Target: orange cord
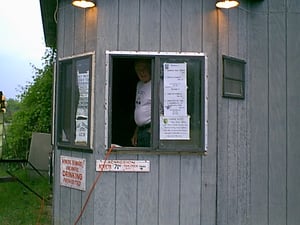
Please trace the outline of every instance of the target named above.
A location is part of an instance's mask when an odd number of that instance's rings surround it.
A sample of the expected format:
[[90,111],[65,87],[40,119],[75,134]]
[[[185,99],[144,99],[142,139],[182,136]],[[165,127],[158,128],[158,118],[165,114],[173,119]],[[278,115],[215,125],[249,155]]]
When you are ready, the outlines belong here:
[[39,212],[38,218],[36,224],[36,225],[40,225],[40,221],[44,208],[44,197],[41,201],[41,206]]
[[103,167],[101,167],[101,169],[93,184],[90,189],[88,195],[84,204],[81,210],[79,215],[76,220],[74,224],[75,225],[78,223],[83,214],[83,212],[84,212],[88,202],[90,198],[93,191],[94,191],[95,187],[103,172],[103,168],[105,167],[106,162],[109,157],[110,154],[113,149],[113,147],[111,147],[108,151],[105,156]]

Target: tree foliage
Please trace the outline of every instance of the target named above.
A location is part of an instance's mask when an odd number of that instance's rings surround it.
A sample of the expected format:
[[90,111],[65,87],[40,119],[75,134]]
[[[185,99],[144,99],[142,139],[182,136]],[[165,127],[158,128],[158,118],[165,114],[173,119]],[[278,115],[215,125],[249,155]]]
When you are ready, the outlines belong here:
[[10,98],[10,99],[7,100],[7,104],[6,111],[4,119],[4,121],[6,124],[10,124],[12,120],[12,118],[15,113],[15,112],[19,111],[20,107],[20,102],[18,100]]
[[24,88],[23,86],[18,96],[19,102],[19,110],[12,115],[11,124],[7,127],[5,142],[6,140],[6,145],[4,147],[4,157],[9,158],[26,158],[28,154],[32,132],[40,132],[47,133],[51,132],[52,108],[52,96],[53,74],[55,51],[51,49],[48,49],[43,58],[43,68],[40,69],[33,66],[35,73],[33,77],[33,81],[28,83]]

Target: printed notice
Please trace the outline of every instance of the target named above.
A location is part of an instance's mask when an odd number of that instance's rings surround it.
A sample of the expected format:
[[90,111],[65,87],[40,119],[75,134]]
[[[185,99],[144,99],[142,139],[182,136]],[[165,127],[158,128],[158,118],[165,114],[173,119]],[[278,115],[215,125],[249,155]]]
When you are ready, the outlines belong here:
[[77,74],[77,80],[79,95],[79,100],[77,108],[76,117],[76,133],[75,142],[81,144],[87,144],[88,140],[88,117],[89,91],[89,70],[82,72],[81,73],[78,69]]
[[164,108],[163,115],[160,116],[160,140],[190,140],[190,118],[187,112],[187,63],[164,63]]
[[164,116],[186,116],[187,114],[187,63],[164,63]]
[[161,116],[160,119],[160,139],[163,140],[189,140],[190,138],[190,131],[189,126],[190,128],[190,117],[188,116],[174,117],[175,116],[169,117],[165,116]]
[[167,116],[186,116],[187,114],[187,87],[183,86],[173,86],[171,87],[165,87],[164,92],[164,115]]
[[70,157],[66,156],[61,156],[60,159],[60,184],[63,186],[85,191],[86,189],[86,160],[81,158]]
[[150,161],[148,160],[105,160],[96,160],[96,171],[102,171],[121,172],[149,172],[150,170]]

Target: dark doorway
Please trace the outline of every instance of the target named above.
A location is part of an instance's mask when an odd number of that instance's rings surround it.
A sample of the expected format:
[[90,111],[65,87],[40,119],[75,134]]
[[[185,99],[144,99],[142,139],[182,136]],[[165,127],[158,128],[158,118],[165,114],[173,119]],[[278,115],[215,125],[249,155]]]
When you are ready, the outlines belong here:
[[138,79],[134,69],[134,62],[135,58],[123,58],[113,58],[112,89],[111,91],[112,95],[112,111],[111,115],[112,121],[112,128],[111,126],[112,138],[111,143],[126,147],[131,147],[131,138],[133,134],[135,127],[134,116],[135,98],[136,86]]

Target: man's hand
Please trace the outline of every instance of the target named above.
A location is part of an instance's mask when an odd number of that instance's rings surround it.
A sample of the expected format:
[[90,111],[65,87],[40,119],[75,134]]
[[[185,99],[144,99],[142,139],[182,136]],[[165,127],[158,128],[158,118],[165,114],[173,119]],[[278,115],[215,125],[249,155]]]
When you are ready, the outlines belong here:
[[137,139],[138,127],[136,127],[136,128],[133,135],[131,139],[131,142],[133,146],[137,146]]

